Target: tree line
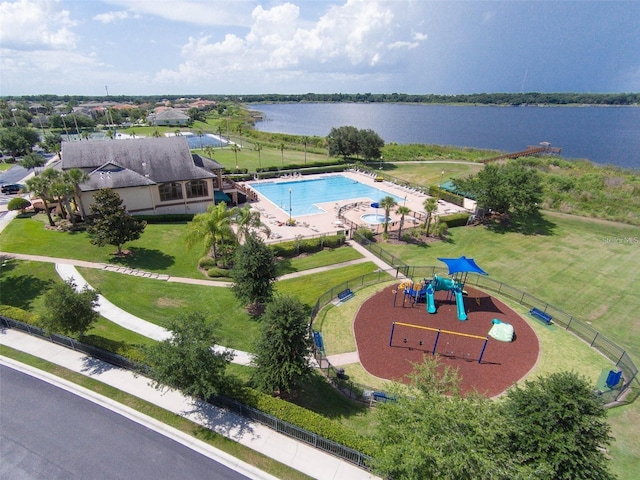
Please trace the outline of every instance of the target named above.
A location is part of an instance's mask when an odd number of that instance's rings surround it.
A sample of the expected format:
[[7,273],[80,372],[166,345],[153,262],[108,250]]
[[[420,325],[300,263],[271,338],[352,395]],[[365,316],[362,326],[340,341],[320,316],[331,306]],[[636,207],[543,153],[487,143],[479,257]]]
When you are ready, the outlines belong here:
[[139,104],[168,100],[173,102],[188,101],[199,99],[211,100],[219,102],[251,103],[331,102],[384,103],[409,103],[442,104],[455,103],[470,104],[505,105],[535,105],[539,104],[558,105],[640,105],[640,93],[629,92],[609,93],[556,92],[488,93],[458,94],[451,95],[438,94],[378,93],[316,93],[294,94],[269,94],[233,95],[215,94],[191,96],[179,95],[164,95],[132,96],[128,95],[112,96],[67,95],[61,96],[47,94],[37,95],[0,97],[7,101],[50,102],[99,102],[104,101]]

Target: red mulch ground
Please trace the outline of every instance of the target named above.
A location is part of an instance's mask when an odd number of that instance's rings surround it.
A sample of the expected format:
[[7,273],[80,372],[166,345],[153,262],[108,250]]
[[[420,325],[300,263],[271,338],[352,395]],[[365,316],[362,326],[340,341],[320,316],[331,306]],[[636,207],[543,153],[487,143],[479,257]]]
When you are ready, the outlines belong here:
[[437,314],[428,314],[424,303],[412,305],[408,301],[403,305],[404,295],[399,291],[394,308],[394,292],[398,285],[388,288],[369,299],[359,309],[354,322],[354,331],[361,364],[371,375],[407,383],[406,375],[412,371],[412,363],[421,363],[424,355],[432,355],[436,332],[404,326],[396,325],[391,346],[389,342],[393,322],[398,322],[486,337],[492,325],[492,319],[497,318],[514,326],[515,338],[511,343],[500,342],[490,337],[481,363],[477,363],[485,340],[440,333],[436,350],[442,363],[458,368],[462,379],[460,387],[462,393],[475,390],[488,397],[498,395],[526,375],[536,362],[539,351],[539,343],[536,335],[526,321],[500,301],[483,292],[467,287],[464,299],[468,321],[458,321],[455,300],[446,301],[447,291],[438,291],[435,295]]

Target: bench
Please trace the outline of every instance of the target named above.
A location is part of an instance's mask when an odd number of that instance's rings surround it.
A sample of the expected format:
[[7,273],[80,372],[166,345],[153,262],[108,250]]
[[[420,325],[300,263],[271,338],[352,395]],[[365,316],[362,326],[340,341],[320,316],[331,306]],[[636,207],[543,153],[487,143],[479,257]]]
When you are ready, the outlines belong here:
[[324,349],[323,340],[320,332],[314,331],[313,332],[312,331],[313,335],[314,342],[317,348],[322,352],[324,352]]
[[338,293],[337,297],[339,301],[344,302],[348,300],[354,296],[354,293],[348,288]]
[[529,313],[533,316],[539,319],[545,323],[545,324],[550,325],[552,322],[552,316],[542,311],[537,308],[532,308]]

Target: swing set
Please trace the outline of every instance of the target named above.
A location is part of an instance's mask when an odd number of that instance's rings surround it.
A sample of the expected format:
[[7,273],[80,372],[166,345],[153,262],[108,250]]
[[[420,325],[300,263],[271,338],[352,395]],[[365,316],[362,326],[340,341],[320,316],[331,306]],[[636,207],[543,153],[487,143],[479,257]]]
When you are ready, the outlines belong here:
[[[444,334],[475,339],[484,340],[484,342],[478,358],[478,363],[481,363],[488,343],[489,336],[484,337],[476,335],[457,332],[435,328],[428,327],[400,322],[393,322],[392,325],[389,342],[389,347],[392,347],[395,330],[396,326],[406,327],[429,331],[436,332],[431,354],[435,356],[438,343],[440,339],[440,335]],[[408,341],[407,338],[403,338],[403,342],[405,345]],[[421,339],[418,344],[423,345],[423,341]]]

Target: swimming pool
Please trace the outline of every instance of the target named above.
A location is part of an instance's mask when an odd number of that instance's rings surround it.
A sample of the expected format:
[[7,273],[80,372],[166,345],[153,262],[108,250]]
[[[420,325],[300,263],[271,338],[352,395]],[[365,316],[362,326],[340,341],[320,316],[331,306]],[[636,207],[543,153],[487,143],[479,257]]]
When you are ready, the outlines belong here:
[[391,196],[397,203],[402,203],[403,199],[398,196],[356,181],[341,175],[333,175],[314,179],[280,182],[252,182],[248,185],[288,215],[291,207],[291,216],[297,217],[327,212],[316,205],[320,203],[333,202],[342,202],[352,199],[367,198],[374,202],[378,202],[386,196]]

